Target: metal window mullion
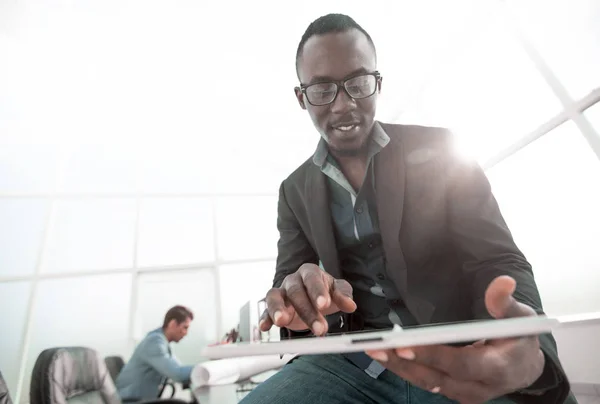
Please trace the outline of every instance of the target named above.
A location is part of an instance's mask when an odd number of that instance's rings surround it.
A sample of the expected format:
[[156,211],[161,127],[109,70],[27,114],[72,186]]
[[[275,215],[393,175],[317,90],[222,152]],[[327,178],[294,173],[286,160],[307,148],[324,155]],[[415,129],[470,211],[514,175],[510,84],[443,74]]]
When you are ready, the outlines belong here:
[[163,198],[218,198],[261,197],[277,197],[277,193],[256,193],[252,194],[246,193],[231,193],[227,194],[219,193],[188,192],[174,193],[163,192],[145,193],[138,194],[134,192],[58,192],[54,193],[42,192],[0,192],[0,198],[32,198],[39,199],[46,198],[50,199],[55,198],[63,200],[71,199],[82,200],[91,199],[95,200],[100,199],[117,199],[154,198],[158,199]]
[[131,281],[129,314],[128,345],[129,349],[133,350],[135,346],[135,339],[137,322],[138,300],[138,291],[139,287],[138,282],[139,275],[138,256],[138,251],[140,227],[140,215],[142,200],[139,196],[136,197],[135,210],[134,232],[133,251],[133,267],[131,270]]
[[600,159],[600,135],[598,131],[593,127],[589,120],[586,116],[582,114],[578,114],[572,118],[572,119],[580,130],[582,134],[593,151],[598,159]]
[[50,230],[54,220],[56,200],[51,200],[44,226],[40,246],[38,251],[34,273],[31,278],[31,285],[27,305],[25,323],[22,334],[23,336],[19,352],[20,361],[19,370],[19,375],[17,381],[17,387],[15,395],[15,402],[19,403],[25,377],[25,373],[30,346],[33,323],[33,315],[36,303],[37,289],[40,278],[39,274],[43,263],[46,248],[48,241]]
[[[216,266],[266,262],[275,260],[277,258],[276,257],[265,257],[228,260],[218,260],[185,264],[164,265],[152,266],[138,266],[136,271],[140,274],[163,272],[174,272],[199,269],[211,269]],[[90,270],[78,270],[49,273],[40,274],[37,278],[42,280],[49,279],[55,279],[89,277],[112,274],[126,273],[130,273],[135,269],[132,267],[127,267],[123,268],[109,268]],[[0,283],[33,280],[33,275],[26,276],[16,276],[0,277]]]
[[53,191],[50,196],[49,209],[43,228],[41,241],[36,260],[35,270],[32,278],[30,292],[27,305],[25,324],[19,354],[20,358],[19,373],[17,384],[17,390],[15,396],[15,402],[20,403],[29,352],[32,334],[34,313],[37,299],[37,294],[38,284],[40,280],[41,269],[44,265],[45,255],[54,221],[56,212],[56,207],[58,200],[55,195],[61,188],[65,178],[67,164],[73,152],[72,148],[65,146],[62,150],[64,158],[61,164],[57,166],[57,170],[55,174]]
[[504,4],[504,8],[506,19],[512,30],[512,32],[523,49],[550,88],[561,103],[568,116],[577,126],[585,139],[596,155],[600,160],[600,135],[592,126],[588,119],[578,110],[571,108],[575,103],[565,87],[551,69],[548,64],[520,27],[516,17],[506,2],[501,2]]
[[600,88],[593,91],[585,97],[575,102],[568,107],[533,131],[518,140],[490,158],[482,165],[484,169],[488,169],[514,154],[526,146],[559,126],[570,119],[573,114],[580,114],[588,108],[600,101]]
[[217,198],[212,196],[211,200],[213,235],[213,241],[215,265],[213,269],[216,301],[216,331],[215,340],[220,341],[222,322],[222,311],[223,313],[221,294],[221,287],[220,268],[223,264],[219,257],[218,236]]

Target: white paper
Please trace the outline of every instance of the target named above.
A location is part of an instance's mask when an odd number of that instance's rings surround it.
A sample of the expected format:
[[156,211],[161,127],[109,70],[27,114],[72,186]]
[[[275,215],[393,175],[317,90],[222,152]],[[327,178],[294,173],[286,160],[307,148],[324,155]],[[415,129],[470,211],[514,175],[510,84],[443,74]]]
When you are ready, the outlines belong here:
[[194,387],[208,386],[230,384],[249,379],[251,377],[267,371],[280,368],[297,355],[284,355],[282,359],[279,355],[262,355],[260,356],[254,356],[216,360],[202,363],[195,366],[191,374],[191,381]]

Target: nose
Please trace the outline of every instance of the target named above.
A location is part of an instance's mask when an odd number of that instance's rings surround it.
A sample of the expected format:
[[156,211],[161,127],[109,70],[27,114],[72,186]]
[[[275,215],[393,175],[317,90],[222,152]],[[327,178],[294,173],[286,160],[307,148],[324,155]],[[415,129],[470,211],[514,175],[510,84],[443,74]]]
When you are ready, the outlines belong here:
[[348,95],[344,88],[340,88],[334,100],[331,105],[331,112],[338,114],[344,114],[356,108],[356,101]]

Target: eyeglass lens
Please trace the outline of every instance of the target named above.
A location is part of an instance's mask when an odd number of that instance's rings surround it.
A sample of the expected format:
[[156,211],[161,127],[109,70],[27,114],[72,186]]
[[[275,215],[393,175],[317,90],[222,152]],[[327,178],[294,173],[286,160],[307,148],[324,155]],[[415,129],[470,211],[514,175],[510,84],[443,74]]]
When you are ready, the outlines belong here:
[[[344,86],[347,92],[352,98],[357,99],[365,98],[373,95],[376,90],[377,78],[373,75],[361,75],[350,79],[345,82]],[[338,91],[338,84],[331,82],[324,83],[319,83],[311,85],[306,88],[306,95],[310,103],[314,105],[325,105],[334,101]]]

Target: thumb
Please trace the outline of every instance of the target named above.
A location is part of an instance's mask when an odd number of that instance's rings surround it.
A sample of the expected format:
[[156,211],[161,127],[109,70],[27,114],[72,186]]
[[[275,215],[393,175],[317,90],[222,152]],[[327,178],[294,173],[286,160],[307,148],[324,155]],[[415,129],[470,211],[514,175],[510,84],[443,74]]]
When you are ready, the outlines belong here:
[[492,281],[488,287],[485,294],[485,304],[487,309],[491,316],[497,319],[530,316],[536,315],[535,311],[528,306],[517,301],[513,296],[516,286],[516,282],[512,277],[506,276],[499,276]]

